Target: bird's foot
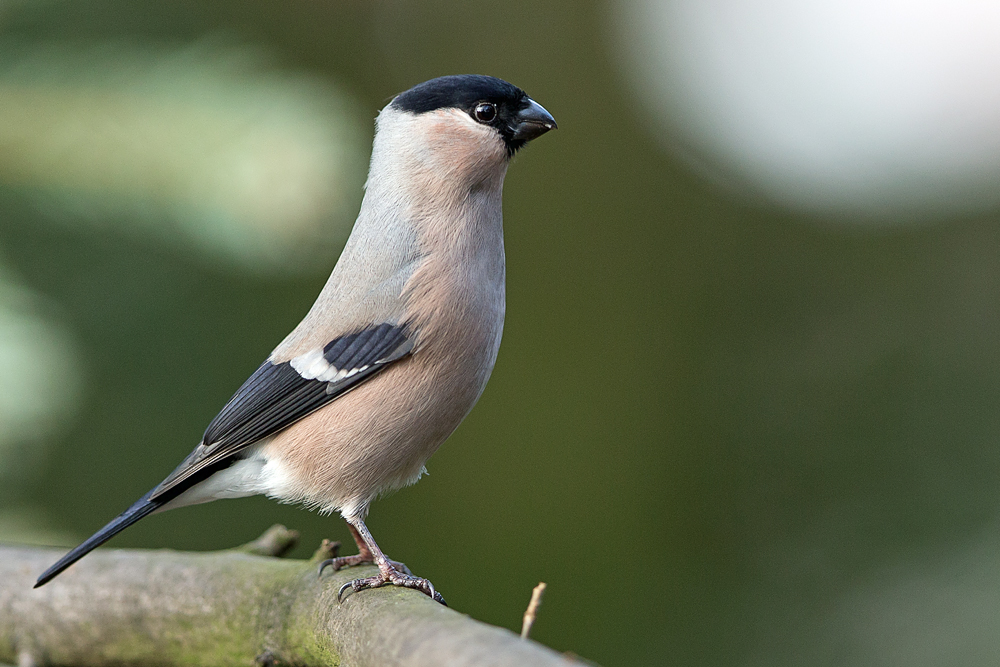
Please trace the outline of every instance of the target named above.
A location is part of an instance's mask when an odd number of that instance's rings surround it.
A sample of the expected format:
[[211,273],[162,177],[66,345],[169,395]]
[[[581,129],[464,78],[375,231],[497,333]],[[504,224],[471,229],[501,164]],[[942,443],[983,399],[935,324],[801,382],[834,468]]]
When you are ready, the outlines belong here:
[[387,559],[381,551],[361,519],[357,517],[346,517],[353,537],[360,551],[356,556],[339,557],[335,551],[330,553],[333,557],[322,562],[319,567],[319,575],[326,567],[333,566],[335,571],[341,568],[361,564],[373,563],[378,566],[379,575],[354,580],[342,585],[337,594],[338,603],[343,601],[345,592],[349,589],[353,592],[390,585],[416,589],[422,592],[441,604],[447,606],[443,598],[428,580],[414,576],[405,564]]
[[[319,564],[318,576],[322,576],[324,570],[328,567],[332,567],[334,572],[346,567],[368,564],[374,564],[374,557],[369,553],[360,553],[352,556],[336,557],[330,558],[323,561]],[[412,573],[404,563],[389,560],[388,562],[392,567],[398,571],[412,576]]]
[[338,602],[343,602],[345,592],[349,589],[353,592],[390,585],[415,589],[422,592],[443,605],[448,606],[442,595],[436,591],[433,585],[429,580],[413,576],[408,569],[404,572],[394,567],[399,564],[388,561],[388,567],[380,567],[380,574],[370,577],[357,579],[344,584],[338,592]]

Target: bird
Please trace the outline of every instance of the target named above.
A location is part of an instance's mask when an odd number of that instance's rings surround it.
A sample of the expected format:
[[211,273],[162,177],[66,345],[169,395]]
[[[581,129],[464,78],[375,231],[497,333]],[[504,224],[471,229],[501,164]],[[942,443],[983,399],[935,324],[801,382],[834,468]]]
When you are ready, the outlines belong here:
[[416,589],[444,604],[434,585],[384,555],[364,523],[373,499],[417,482],[429,458],[464,419],[482,394],[499,353],[505,310],[505,262],[501,205],[503,181],[512,158],[526,143],[558,127],[552,115],[517,86],[487,75],[448,75],[425,81],[395,96],[377,115],[368,176],[357,220],[330,277],[307,314],[246,381],[210,423],[194,450],[158,485],[40,575],[34,587],[44,585],[82,557],[137,521],[154,513],[220,499],[260,495],[327,513],[341,513],[358,547],[358,554],[325,560],[319,570],[372,563],[379,574],[345,583],[337,597],[387,585]]

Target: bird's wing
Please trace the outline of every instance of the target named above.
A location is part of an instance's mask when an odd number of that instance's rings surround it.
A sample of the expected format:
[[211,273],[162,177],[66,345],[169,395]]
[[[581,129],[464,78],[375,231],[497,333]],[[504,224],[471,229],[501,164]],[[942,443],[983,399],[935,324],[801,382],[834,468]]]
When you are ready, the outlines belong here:
[[177,469],[151,492],[150,500],[166,499],[189,485],[186,481],[252,444],[287,427],[356,387],[392,363],[410,354],[413,348],[413,341],[407,326],[384,323],[332,340],[322,348],[317,348],[283,363],[264,362],[242,386],[210,424],[201,442]]

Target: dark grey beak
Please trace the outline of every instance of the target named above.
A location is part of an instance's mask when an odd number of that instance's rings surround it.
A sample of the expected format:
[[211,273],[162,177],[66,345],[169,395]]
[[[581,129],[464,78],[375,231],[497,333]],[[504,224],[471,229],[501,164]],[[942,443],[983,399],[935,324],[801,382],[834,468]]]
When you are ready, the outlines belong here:
[[516,117],[516,124],[513,136],[514,141],[526,142],[558,127],[553,117],[539,104],[529,98],[527,107],[519,111]]

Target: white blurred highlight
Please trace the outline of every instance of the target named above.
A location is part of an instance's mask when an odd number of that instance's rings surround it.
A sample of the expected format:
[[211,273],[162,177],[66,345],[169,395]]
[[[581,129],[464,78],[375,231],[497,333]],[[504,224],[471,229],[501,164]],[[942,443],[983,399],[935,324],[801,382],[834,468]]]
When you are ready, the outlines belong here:
[[858,215],[867,220],[899,220],[986,209],[1000,202],[1000,3],[971,0],[934,0],[920,3],[884,0],[616,0],[616,38],[625,68],[659,135],[674,149],[737,190],[757,191],[797,209],[815,213]]
[[368,151],[370,118],[364,118],[350,97],[327,83],[298,74],[269,69],[253,51],[207,44],[178,48],[150,48],[119,44],[85,47],[44,43],[6,52],[0,62],[0,182],[36,195],[57,220],[116,226],[171,242],[184,241],[203,251],[249,266],[298,270],[316,260],[325,266],[348,234],[360,198]]

